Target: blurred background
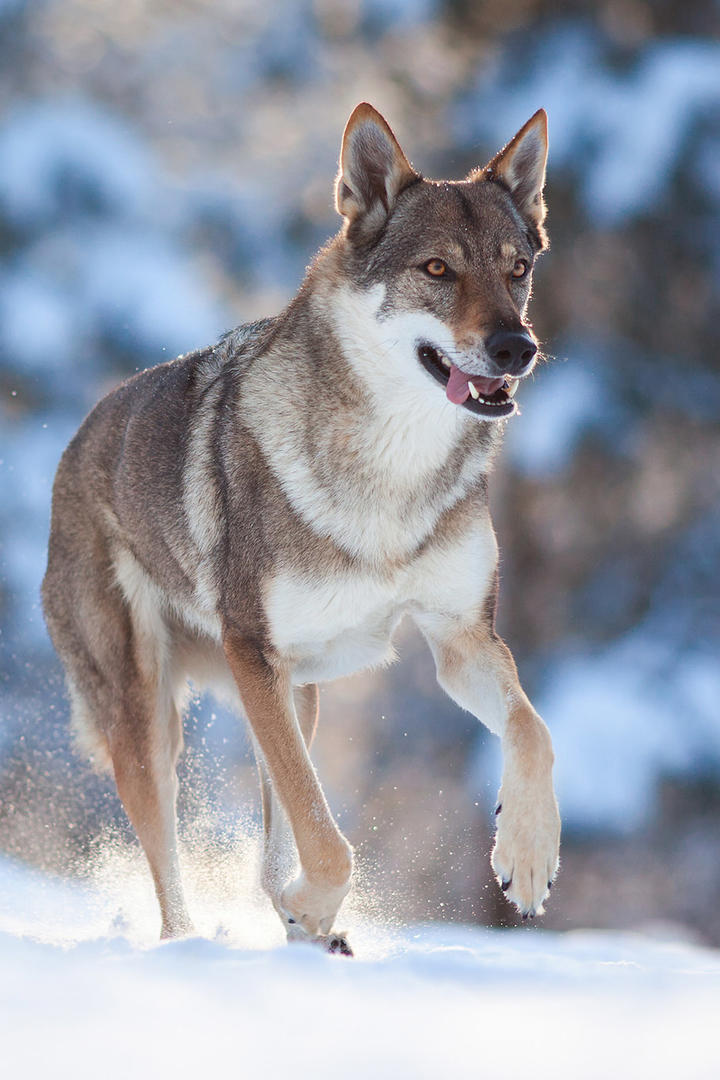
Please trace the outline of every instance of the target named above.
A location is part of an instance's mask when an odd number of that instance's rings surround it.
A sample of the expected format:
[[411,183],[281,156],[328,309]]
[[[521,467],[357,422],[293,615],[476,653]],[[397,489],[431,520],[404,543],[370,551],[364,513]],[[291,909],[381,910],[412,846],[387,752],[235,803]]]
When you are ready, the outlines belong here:
[[[358,100],[368,99],[385,114],[415,166],[430,177],[460,178],[494,154],[540,105],[549,111],[551,146],[548,194],[552,248],[537,267],[532,316],[550,361],[521,392],[522,418],[512,420],[493,481],[494,512],[503,556],[499,624],[517,659],[523,682],[554,734],[558,793],[565,824],[562,869],[544,926],[648,927],[662,924],[720,945],[720,360],[717,342],[720,284],[720,7],[714,0],[599,0],[277,0],[0,0],[0,851],[59,873],[85,875],[104,836],[134,843],[110,781],[96,777],[71,747],[62,677],[43,625],[38,592],[44,568],[52,479],[62,449],[94,401],[128,374],[212,341],[235,324],[278,311],[295,292],[312,253],[337,227],[331,189],[344,121]],[[409,626],[400,633],[401,665],[324,688],[316,757],[332,806],[361,860],[361,888],[381,898],[380,917],[515,923],[491,876],[488,862],[500,765],[497,742],[437,690],[430,653]],[[244,728],[210,700],[195,699],[188,719],[181,802],[183,836],[209,853],[257,834],[259,808],[253,764]]]

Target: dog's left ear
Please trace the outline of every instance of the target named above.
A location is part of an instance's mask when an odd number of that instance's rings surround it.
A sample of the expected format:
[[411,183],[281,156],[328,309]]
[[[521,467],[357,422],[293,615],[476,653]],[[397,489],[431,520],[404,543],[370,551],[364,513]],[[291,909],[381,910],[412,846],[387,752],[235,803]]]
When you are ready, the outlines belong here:
[[521,214],[536,230],[541,231],[546,212],[543,196],[548,148],[547,115],[544,109],[539,109],[505,147],[483,169],[473,173],[469,179],[498,180],[505,184]]
[[366,217],[369,225],[381,225],[391,212],[398,196],[403,189],[420,178],[410,165],[387,122],[369,103],[361,103],[354,110],[349,119],[344,132],[340,160],[340,168],[336,184],[336,208],[350,225],[362,217]]

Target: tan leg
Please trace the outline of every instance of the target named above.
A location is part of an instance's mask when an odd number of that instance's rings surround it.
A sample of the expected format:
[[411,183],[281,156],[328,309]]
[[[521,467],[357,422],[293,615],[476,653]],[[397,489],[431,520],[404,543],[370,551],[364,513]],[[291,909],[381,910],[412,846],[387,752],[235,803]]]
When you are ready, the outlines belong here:
[[[85,743],[102,753],[109,752],[120,797],[148,858],[161,910],[163,938],[193,932],[181,886],[178,864],[175,807],[177,789],[176,762],[182,743],[180,716],[173,700],[170,641],[144,572],[127,551],[116,550],[112,555],[104,547],[104,539],[90,529],[72,536],[73,542],[81,536],[84,545],[72,563],[57,562],[45,578],[44,597],[53,638],[67,670],[75,725]],[[110,587],[115,579],[122,588]]]
[[170,706],[159,717],[147,718],[148,722],[138,724],[138,713],[134,713],[133,722],[111,730],[108,740],[118,792],[147,857],[161,911],[162,922],[161,935],[163,939],[187,935],[194,932],[185,902],[178,863],[176,817],[177,776],[176,764],[181,742],[179,717],[174,707]]
[[329,933],[341,903],[349,889],[352,866],[352,851],[333,820],[308,754],[295,711],[290,681],[287,673],[271,668],[255,644],[231,629],[227,629],[224,640],[225,652],[255,737],[272,779],[274,789],[289,819],[300,861],[300,874],[281,894],[279,904],[289,925],[299,926],[310,936]]
[[[277,796],[261,750],[256,742],[256,755],[261,788],[264,836],[262,875],[262,886],[282,918],[281,898],[283,886],[297,873],[297,853],[287,817]],[[299,727],[308,750],[312,744],[317,726],[319,699],[318,687],[314,684],[295,688],[294,697]]]
[[452,698],[482,721],[501,738],[504,758],[503,778],[498,800],[496,839],[492,856],[492,864],[502,888],[524,916],[540,915],[559,864],[560,820],[552,782],[553,751],[548,729],[531,705],[520,685],[514,661],[505,643],[485,624],[459,629],[456,622],[433,616],[417,619],[434,652],[439,682]]
[[306,745],[310,749],[314,740],[317,728],[319,713],[319,689],[317,684],[309,684],[295,688],[294,696],[298,720]]

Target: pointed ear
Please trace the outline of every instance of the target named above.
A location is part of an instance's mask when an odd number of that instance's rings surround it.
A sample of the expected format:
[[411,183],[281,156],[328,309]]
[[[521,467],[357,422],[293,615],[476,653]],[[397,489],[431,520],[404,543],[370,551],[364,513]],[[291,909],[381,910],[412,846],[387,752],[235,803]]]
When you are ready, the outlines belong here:
[[343,137],[340,160],[340,168],[336,184],[336,205],[338,212],[346,218],[349,224],[366,215],[372,224],[379,225],[388,217],[400,192],[410,184],[420,179],[409,163],[389,126],[382,116],[369,103],[361,103],[355,108],[348,121]]
[[474,175],[473,179],[500,180],[507,186],[521,214],[536,230],[541,230],[546,212],[543,195],[548,147],[547,114],[540,108],[505,147],[492,160],[484,169]]

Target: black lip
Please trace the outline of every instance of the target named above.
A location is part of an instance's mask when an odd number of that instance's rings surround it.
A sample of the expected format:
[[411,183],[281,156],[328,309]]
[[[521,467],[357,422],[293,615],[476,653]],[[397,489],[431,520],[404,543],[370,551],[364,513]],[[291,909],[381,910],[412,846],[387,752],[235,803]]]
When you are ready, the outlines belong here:
[[[429,342],[418,342],[416,351],[420,362],[433,378],[443,386],[447,385],[449,378],[449,374],[442,364],[438,351]],[[517,409],[516,401],[508,396],[507,402],[494,405],[489,405],[469,396],[461,406],[477,415],[487,418],[499,419],[511,416]],[[505,392],[501,390],[495,393]]]

